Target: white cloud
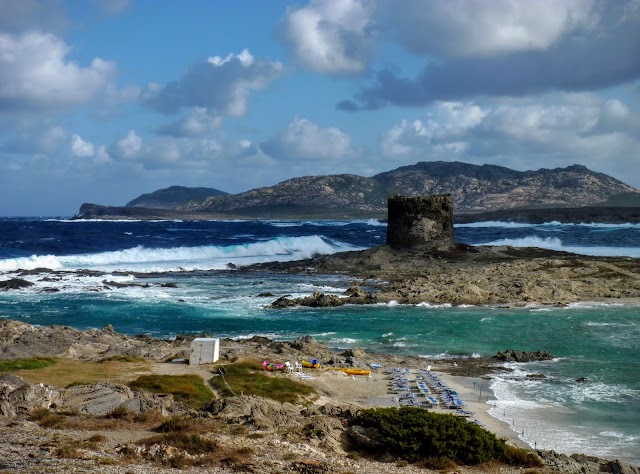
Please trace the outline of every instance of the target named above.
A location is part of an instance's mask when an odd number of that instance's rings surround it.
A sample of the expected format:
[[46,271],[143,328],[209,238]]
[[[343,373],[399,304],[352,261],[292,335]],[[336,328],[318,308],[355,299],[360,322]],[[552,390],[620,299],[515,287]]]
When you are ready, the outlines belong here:
[[32,32],[20,35],[0,34],[0,108],[7,110],[37,110],[77,105],[88,102],[109,86],[115,74],[115,65],[99,58],[94,58],[89,66],[83,67],[67,58],[70,49],[63,40],[54,35],[37,32]]
[[79,157],[90,157],[94,156],[95,152],[95,146],[91,143],[84,140],[78,135],[74,134],[72,137],[70,147],[73,155]]
[[489,112],[474,104],[466,104],[454,102],[442,102],[437,104],[432,112],[428,113],[426,119],[417,119],[412,121],[404,120],[383,134],[380,141],[380,147],[382,155],[390,157],[415,156],[427,147],[431,153],[436,153],[452,159],[456,158],[466,149],[465,136],[469,130],[479,125]]
[[160,127],[155,131],[162,135],[168,135],[176,137],[195,137],[209,134],[218,128],[222,123],[222,117],[218,116],[210,116],[205,108],[197,107],[192,109],[183,117],[177,121],[165,125]]
[[415,53],[454,56],[478,56],[547,49],[566,36],[594,27],[598,18],[595,0],[538,0],[532,1],[508,0],[405,0],[400,9],[395,1],[387,0],[384,12],[389,26],[402,44]]
[[256,59],[245,49],[238,55],[230,54],[225,58],[211,57],[194,65],[179,79],[165,85],[154,83],[148,85],[141,98],[142,102],[160,112],[167,114],[174,114],[185,108],[195,107],[204,109],[212,116],[221,115],[242,116],[246,111],[249,94],[253,91],[264,89],[282,73],[282,63]]
[[[203,173],[217,173],[228,172],[236,167],[257,160],[264,164],[264,154],[250,141],[245,139],[237,141],[225,141],[221,142],[212,138],[204,138],[161,136],[145,141],[136,134],[132,129],[126,136],[112,144],[108,151],[103,149],[105,160],[113,159],[131,164],[137,164],[146,170],[163,170],[179,173],[187,173],[191,170],[198,170]],[[241,181],[242,176],[236,178]]]
[[300,8],[288,7],[283,24],[283,34],[298,62],[308,69],[321,73],[338,74],[353,74],[365,71],[371,56],[376,29],[372,18],[373,6],[368,0],[312,0],[307,6]]
[[324,160],[333,161],[343,159],[351,150],[350,136],[335,127],[322,128],[307,119],[296,118],[284,131],[266,141],[261,144],[262,150],[274,159],[298,161],[313,160]]
[[640,155],[640,115],[619,99],[608,100],[586,95],[558,95],[545,98],[556,102],[548,105],[524,100],[480,107],[471,103],[437,103],[425,118],[402,121],[383,134],[380,141],[380,152],[383,158],[397,162],[408,163],[418,160],[454,160],[498,164],[518,169],[563,166],[579,163],[624,179],[627,173],[640,173],[640,162],[634,158]]
[[130,130],[127,135],[119,140],[112,146],[110,154],[111,155],[118,159],[127,160],[136,159],[142,149],[142,138],[137,135],[134,130]]

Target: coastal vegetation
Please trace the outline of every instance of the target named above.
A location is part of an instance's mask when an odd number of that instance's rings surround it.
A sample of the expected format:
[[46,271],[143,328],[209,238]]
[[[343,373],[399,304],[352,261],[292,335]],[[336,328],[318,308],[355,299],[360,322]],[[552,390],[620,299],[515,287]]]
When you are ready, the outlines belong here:
[[55,359],[49,358],[33,357],[35,358],[11,359],[0,360],[0,372],[8,372],[20,370],[34,370],[46,368],[56,363]]
[[211,383],[222,396],[247,395],[253,395],[271,399],[281,402],[298,403],[307,399],[315,397],[316,392],[313,387],[282,377],[266,374],[260,362],[256,360],[245,359],[222,367],[223,375],[212,378]]
[[154,393],[167,393],[173,395],[175,399],[182,402],[195,409],[200,409],[214,397],[210,388],[206,386],[202,378],[197,375],[143,375],[128,384],[131,389],[143,390]]
[[485,429],[460,417],[452,415],[434,413],[414,407],[380,408],[363,410],[352,420],[351,425],[367,429],[368,436],[374,439],[368,446],[379,454],[381,448],[394,457],[412,462],[420,462],[429,465],[446,465],[449,460],[455,463],[465,465],[473,465],[495,461],[525,467],[536,467],[541,465],[540,461],[532,452],[512,446]]

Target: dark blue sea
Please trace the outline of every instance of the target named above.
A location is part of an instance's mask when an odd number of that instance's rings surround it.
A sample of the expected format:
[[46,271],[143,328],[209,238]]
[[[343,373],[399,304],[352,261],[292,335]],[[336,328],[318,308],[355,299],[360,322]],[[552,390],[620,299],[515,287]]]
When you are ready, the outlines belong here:
[[[620,458],[640,465],[640,310],[639,306],[585,302],[561,308],[531,307],[512,309],[421,304],[412,306],[394,304],[323,309],[298,308],[279,312],[265,308],[275,297],[258,297],[260,293],[307,295],[315,291],[341,294],[353,281],[345,276],[299,275],[237,272],[228,268],[260,262],[304,259],[315,255],[367,248],[385,243],[386,223],[378,221],[75,221],[62,219],[0,218],[0,281],[20,276],[36,285],[22,290],[0,292],[0,316],[36,324],[63,324],[83,329],[113,325],[118,332],[166,337],[206,332],[224,337],[245,338],[257,334],[285,340],[309,334],[335,348],[362,347],[375,351],[439,357],[491,355],[508,348],[527,350],[545,349],[557,357],[553,361],[518,365],[513,373],[495,379],[491,385],[497,399],[490,413],[512,425],[524,441],[542,448]],[[473,245],[535,246],[584,254],[640,257],[640,224],[550,224],[534,225],[496,222],[456,225],[456,240]],[[521,380],[526,373],[546,373],[547,378],[541,381]],[[60,271],[23,273],[40,267]],[[577,377],[586,377],[587,383],[575,383]],[[135,284],[127,287],[109,282]]]

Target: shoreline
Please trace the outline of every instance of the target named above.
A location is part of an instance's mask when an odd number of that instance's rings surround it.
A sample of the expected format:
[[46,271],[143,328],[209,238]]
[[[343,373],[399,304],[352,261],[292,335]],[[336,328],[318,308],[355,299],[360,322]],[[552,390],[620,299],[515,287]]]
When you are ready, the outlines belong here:
[[486,426],[488,430],[494,433],[498,438],[504,438],[521,447],[529,449],[534,448],[519,437],[519,433],[512,429],[510,425],[505,421],[492,415],[490,411],[494,406],[490,401],[498,401],[491,387],[492,380],[476,377],[455,376],[445,373],[440,375],[441,379],[460,394],[462,399],[465,403],[475,414],[475,418]]

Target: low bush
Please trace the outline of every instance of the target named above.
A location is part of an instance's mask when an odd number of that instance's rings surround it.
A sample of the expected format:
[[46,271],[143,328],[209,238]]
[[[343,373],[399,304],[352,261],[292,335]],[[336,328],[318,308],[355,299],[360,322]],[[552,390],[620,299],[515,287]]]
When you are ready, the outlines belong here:
[[29,419],[36,422],[40,426],[44,428],[56,428],[60,427],[65,420],[64,416],[60,414],[54,413],[50,410],[46,408],[40,408],[32,411],[29,415]]
[[491,461],[497,461],[514,465],[532,467],[540,464],[534,464],[537,457],[528,451],[510,446],[487,430],[460,417],[446,414],[438,414],[414,407],[403,407],[399,409],[393,408],[383,408],[363,410],[352,420],[351,424],[373,429],[379,436],[378,441],[383,443],[389,453],[395,457],[413,462],[419,462],[445,466],[450,462],[465,465],[474,465]]

